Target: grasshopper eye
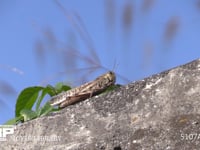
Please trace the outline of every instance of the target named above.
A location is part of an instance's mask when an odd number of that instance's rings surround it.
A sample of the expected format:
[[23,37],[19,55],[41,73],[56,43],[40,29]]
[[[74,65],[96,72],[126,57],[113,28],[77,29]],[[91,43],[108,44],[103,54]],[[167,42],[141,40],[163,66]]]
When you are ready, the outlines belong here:
[[111,76],[114,76],[114,72],[110,71],[107,73]]

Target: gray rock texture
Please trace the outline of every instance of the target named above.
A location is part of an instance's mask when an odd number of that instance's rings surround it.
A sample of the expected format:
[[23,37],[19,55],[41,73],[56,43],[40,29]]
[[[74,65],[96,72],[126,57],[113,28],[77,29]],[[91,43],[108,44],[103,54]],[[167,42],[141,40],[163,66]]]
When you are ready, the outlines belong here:
[[175,68],[133,83],[121,87],[113,91],[96,96],[65,108],[58,112],[18,125],[13,135],[9,135],[6,141],[0,143],[0,149],[12,149],[37,150],[41,149],[56,150],[129,150],[177,150],[200,149],[200,61],[199,59],[182,66]]

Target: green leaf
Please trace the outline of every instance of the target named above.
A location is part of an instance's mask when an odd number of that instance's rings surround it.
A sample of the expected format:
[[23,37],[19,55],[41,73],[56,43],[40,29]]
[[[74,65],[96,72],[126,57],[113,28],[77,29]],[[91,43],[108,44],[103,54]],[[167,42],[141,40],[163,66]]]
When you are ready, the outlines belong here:
[[44,97],[47,93],[46,87],[45,89],[43,89],[42,93],[37,100],[36,107],[36,113],[38,111],[41,103]]
[[57,83],[55,87],[57,94],[58,94],[64,91],[70,90],[72,88],[69,86],[65,85],[61,82],[60,82],[58,83]]
[[24,109],[20,111],[20,115],[23,116],[25,122],[26,121],[31,120],[37,117],[37,113],[34,111],[28,109]]
[[48,84],[45,88],[45,89],[47,92],[51,97],[56,95],[57,94],[56,90],[53,86],[49,85]]
[[[17,123],[30,120],[40,116],[43,116],[51,112],[60,110],[58,108],[56,109],[49,104],[49,102],[47,102],[41,109],[40,106],[42,101],[46,95],[47,94],[49,94],[51,97],[56,95],[64,91],[70,90],[72,88],[69,86],[65,85],[61,82],[60,82],[54,87],[50,85],[45,86],[47,87],[36,86],[25,88],[18,96],[15,108],[15,118],[8,121],[5,123],[12,124],[17,124]],[[33,111],[32,108],[33,107],[36,102],[36,106],[35,110],[37,111]],[[40,93],[41,91],[41,95]]]
[[23,117],[21,116],[8,120],[5,124],[4,122],[4,125],[13,125],[19,123],[21,121],[23,121]]
[[63,85],[61,89],[63,90],[61,91],[67,91],[71,89],[71,87],[66,85]]
[[55,87],[54,87],[50,85],[48,85],[44,88],[45,90],[51,97],[56,95],[62,92],[62,91],[66,91],[71,89],[71,87],[63,84],[64,83],[60,82],[58,83],[57,83]]
[[114,85],[112,85],[105,90],[104,92],[108,92],[118,88],[122,85],[116,84]]
[[53,111],[54,109],[54,107],[49,104],[51,103],[47,102],[41,109],[41,110],[38,115],[39,116],[43,116],[48,114],[48,113]]
[[29,87],[24,89],[19,95],[17,99],[17,101],[15,111],[15,116],[18,117],[20,116],[20,111],[24,109],[28,109],[30,110],[33,106],[35,102],[37,99],[39,92],[39,91],[43,89],[44,88],[39,86],[35,86],[33,87]]
[[55,89],[58,91],[62,89],[63,83],[62,82],[59,82],[55,85]]

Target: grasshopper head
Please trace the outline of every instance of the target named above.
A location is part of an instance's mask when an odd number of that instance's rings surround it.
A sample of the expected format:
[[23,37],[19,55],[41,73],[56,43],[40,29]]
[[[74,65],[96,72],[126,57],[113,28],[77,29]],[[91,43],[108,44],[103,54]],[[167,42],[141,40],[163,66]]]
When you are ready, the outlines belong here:
[[113,85],[115,83],[116,79],[115,73],[111,71],[107,72],[104,76],[104,78],[109,81],[107,82],[111,85]]

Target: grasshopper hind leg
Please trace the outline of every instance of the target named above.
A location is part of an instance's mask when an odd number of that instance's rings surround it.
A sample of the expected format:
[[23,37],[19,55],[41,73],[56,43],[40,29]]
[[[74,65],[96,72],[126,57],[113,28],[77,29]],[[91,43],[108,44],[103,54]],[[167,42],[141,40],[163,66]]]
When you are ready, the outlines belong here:
[[84,95],[79,95],[71,97],[69,97],[63,102],[59,105],[59,108],[63,108],[72,104],[74,104],[83,100],[87,99],[89,95],[90,94],[82,94]]

